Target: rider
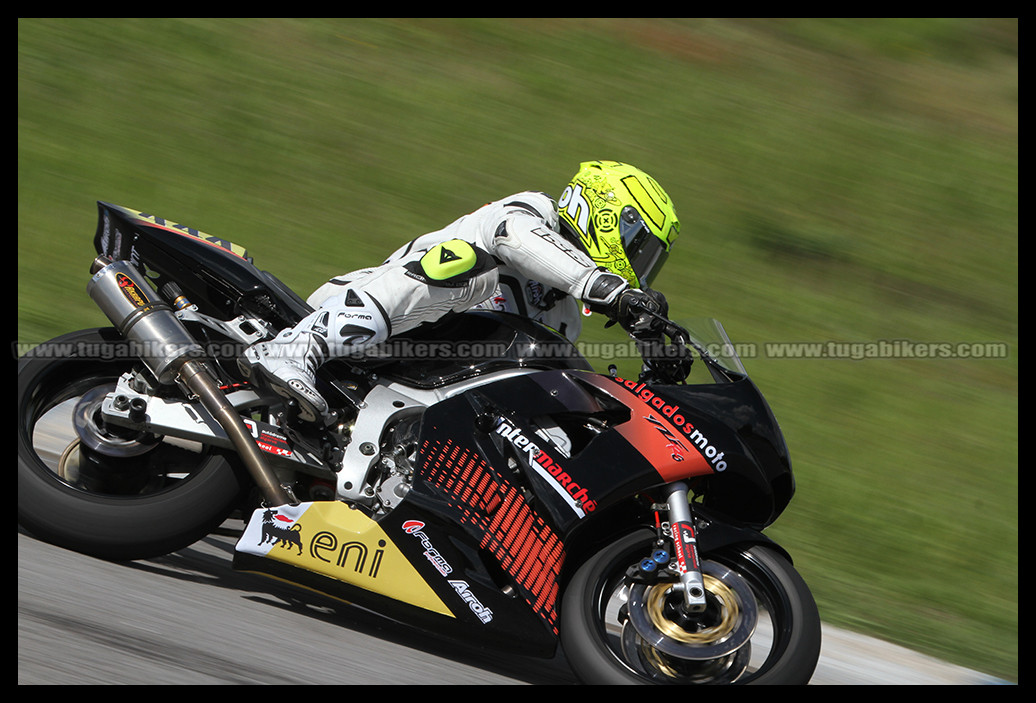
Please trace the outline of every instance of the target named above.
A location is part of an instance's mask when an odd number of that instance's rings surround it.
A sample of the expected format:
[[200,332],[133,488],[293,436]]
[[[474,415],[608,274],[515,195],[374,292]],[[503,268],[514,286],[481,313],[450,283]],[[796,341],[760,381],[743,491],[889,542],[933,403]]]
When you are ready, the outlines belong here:
[[257,343],[244,351],[242,368],[246,375],[257,371],[280,393],[298,402],[302,420],[330,422],[327,403],[315,387],[315,370],[327,359],[347,355],[447,314],[477,307],[512,312],[538,320],[575,341],[581,327],[581,301],[589,311],[603,313],[638,339],[661,337],[658,318],[644,311],[666,316],[669,310],[663,295],[647,287],[664,262],[680,228],[671,199],[652,177],[632,166],[613,161],[584,161],[557,203],[541,192],[522,192],[488,204],[437,231],[416,238],[397,250],[381,265],[335,277],[312,294],[307,302],[316,310],[269,341]]

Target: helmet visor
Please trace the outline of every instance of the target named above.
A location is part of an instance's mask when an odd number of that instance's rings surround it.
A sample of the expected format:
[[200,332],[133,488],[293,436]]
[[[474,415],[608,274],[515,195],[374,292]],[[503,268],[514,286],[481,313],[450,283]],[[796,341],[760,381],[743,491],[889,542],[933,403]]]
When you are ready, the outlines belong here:
[[637,278],[640,287],[649,287],[669,256],[668,252],[662,240],[653,234],[636,209],[628,205],[622,211],[620,218],[620,232],[623,245],[627,258]]

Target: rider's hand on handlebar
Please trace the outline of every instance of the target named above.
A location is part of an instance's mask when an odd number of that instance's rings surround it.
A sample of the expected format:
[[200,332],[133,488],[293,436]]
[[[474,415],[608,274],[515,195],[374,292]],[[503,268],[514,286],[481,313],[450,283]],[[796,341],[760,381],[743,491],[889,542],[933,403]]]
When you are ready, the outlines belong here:
[[[663,294],[655,290],[627,288],[620,293],[603,311],[612,319],[607,325],[618,323],[633,337],[644,360],[645,368],[641,378],[649,377],[660,383],[683,383],[690,371],[693,359],[691,352],[686,345],[686,331],[668,320],[668,304]],[[671,343],[666,342],[666,336],[671,337]]]
[[645,363],[645,373],[658,382],[669,383],[682,383],[690,372],[693,359],[691,352],[681,339],[674,338],[671,343],[666,343],[666,335],[674,335],[674,329],[668,319],[668,304],[663,294],[652,289],[628,289],[618,297],[616,320],[635,339]]
[[651,289],[638,289],[630,288],[620,294],[616,303],[614,319],[629,333],[638,339],[661,337],[668,317],[668,304],[663,294]]

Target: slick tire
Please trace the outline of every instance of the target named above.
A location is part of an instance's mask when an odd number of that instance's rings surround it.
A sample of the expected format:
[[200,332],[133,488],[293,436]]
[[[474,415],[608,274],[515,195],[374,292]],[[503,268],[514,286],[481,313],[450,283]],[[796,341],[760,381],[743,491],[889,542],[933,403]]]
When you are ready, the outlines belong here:
[[[186,547],[204,537],[224,521],[248,485],[243,470],[232,465],[225,457],[206,448],[181,469],[188,477],[175,482],[173,487],[142,494],[96,493],[71,485],[58,476],[34,443],[34,426],[43,414],[63,401],[110,382],[132,367],[134,360],[126,355],[126,343],[113,329],[99,329],[78,331],[49,341],[18,361],[18,522],[35,537],[59,546],[109,560],[138,560],[166,554]],[[141,456],[116,460],[131,469],[148,464],[148,453]],[[63,350],[60,356],[40,352],[46,347]]]
[[[820,619],[814,600],[806,584],[788,561],[775,551],[761,545],[745,546],[713,554],[702,554],[703,559],[714,560],[738,572],[751,586],[757,600],[764,604],[776,621],[774,642],[762,665],[743,672],[734,682],[767,685],[801,685],[809,682],[819,658],[821,639]],[[560,622],[560,638],[566,658],[579,678],[587,684],[639,684],[659,682],[660,676],[649,676],[627,661],[605,624],[603,600],[620,585],[626,568],[647,552],[653,537],[652,532],[633,533],[600,550],[578,568],[563,595]],[[711,681],[699,674],[686,680],[661,681],[667,683],[729,683],[723,680]]]

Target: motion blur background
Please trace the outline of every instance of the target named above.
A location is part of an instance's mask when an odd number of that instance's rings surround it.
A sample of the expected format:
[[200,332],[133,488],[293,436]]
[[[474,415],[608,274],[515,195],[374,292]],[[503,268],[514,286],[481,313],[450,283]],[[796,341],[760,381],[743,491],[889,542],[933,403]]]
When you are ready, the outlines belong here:
[[[398,244],[511,192],[532,188],[557,195],[583,159],[630,161],[653,175],[676,201],[682,235],[656,286],[668,296],[674,318],[717,317],[736,341],[752,344],[745,364],[766,394],[787,435],[798,482],[796,499],[770,533],[794,555],[826,622],[886,639],[1009,680],[1017,680],[1017,475],[1018,31],[1016,19],[792,19],[768,20],[632,19],[523,19],[144,20],[20,19],[18,33],[18,344],[34,344],[73,329],[108,324],[85,294],[98,199],[145,211],[246,245],[260,268],[268,269],[305,296],[332,275],[381,261]],[[933,343],[975,352],[964,358],[918,357],[916,345]],[[617,340],[599,319],[587,323],[586,341]]]

